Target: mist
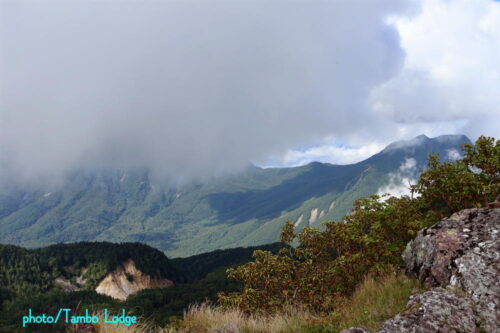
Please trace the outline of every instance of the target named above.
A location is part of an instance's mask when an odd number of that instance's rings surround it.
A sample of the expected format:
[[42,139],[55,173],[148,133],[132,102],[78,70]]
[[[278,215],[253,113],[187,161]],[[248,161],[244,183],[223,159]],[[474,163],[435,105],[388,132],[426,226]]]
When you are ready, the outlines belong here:
[[250,161],[286,151],[289,147],[312,141],[333,132],[339,135],[352,135],[352,123],[355,118],[370,122],[370,115],[364,104],[372,87],[388,79],[401,68],[404,57],[394,28],[385,23],[386,16],[407,10],[400,1],[364,2],[361,7],[353,2],[305,1],[250,1],[86,2],[8,1],[1,3],[0,66],[0,150],[3,173],[22,178],[56,177],[79,167],[147,167],[158,173],[177,179],[203,178],[242,168]]
[[[479,104],[480,115],[490,112],[484,99],[463,99],[463,90],[471,88],[470,80],[455,80],[452,86],[441,83],[434,95],[435,81],[427,81],[426,66],[414,66],[416,43],[412,42],[411,23],[428,9],[414,1],[192,1],[1,1],[0,9],[0,180],[15,179],[26,181],[60,178],[79,168],[147,168],[158,177],[178,181],[208,178],[242,170],[251,161],[264,161],[270,157],[287,156],[291,149],[312,145],[329,137],[346,142],[379,146],[393,140],[420,134],[450,134],[464,130],[476,134],[484,123],[468,121],[467,114]],[[498,76],[489,81],[487,101],[495,102],[494,92],[500,80]],[[497,128],[488,116],[490,132]],[[447,108],[455,102],[464,108]],[[447,125],[436,130],[437,123]],[[299,160],[307,162],[307,155]],[[482,52],[489,53],[486,45]]]

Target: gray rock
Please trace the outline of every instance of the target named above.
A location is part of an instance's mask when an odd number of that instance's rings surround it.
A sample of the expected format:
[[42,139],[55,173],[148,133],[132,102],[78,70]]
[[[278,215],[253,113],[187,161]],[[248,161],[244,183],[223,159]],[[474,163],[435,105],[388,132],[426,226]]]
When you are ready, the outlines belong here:
[[416,238],[408,244],[403,254],[403,258],[408,274],[419,278],[427,288],[434,288],[426,292],[412,297],[408,303],[405,312],[385,322],[380,332],[500,332],[500,249],[499,231],[500,227],[500,209],[469,209],[461,211],[419,232]]
[[380,333],[399,332],[403,333],[410,332],[414,333],[441,332],[478,332],[474,310],[474,303],[471,298],[462,297],[439,287],[424,293],[413,296],[408,303],[405,311],[393,318],[386,321],[378,332]]

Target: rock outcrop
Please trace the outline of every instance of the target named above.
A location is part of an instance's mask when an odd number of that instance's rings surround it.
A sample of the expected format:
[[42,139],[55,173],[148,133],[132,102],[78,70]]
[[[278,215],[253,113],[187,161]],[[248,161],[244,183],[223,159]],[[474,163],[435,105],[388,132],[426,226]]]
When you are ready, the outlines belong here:
[[385,322],[378,333],[415,332],[478,332],[477,320],[474,308],[474,303],[471,298],[458,295],[443,288],[439,287],[423,293],[412,296],[408,302],[406,310],[401,314]]
[[393,318],[386,321],[379,332],[500,332],[500,241],[499,237],[500,221],[500,209],[468,209],[459,212],[443,220],[428,228],[421,230],[413,241],[409,243],[403,255],[407,273],[419,278],[429,290],[425,292],[411,297],[404,312]]
[[[434,332],[438,333],[459,332],[481,333],[486,332],[500,332],[500,241],[499,237],[500,223],[500,208],[490,208],[488,209],[469,209],[463,210],[419,232],[416,238],[408,244],[403,254],[407,274],[418,278],[429,289],[425,292],[411,296],[404,311],[398,315],[384,322],[378,333],[421,333]],[[362,328],[352,328],[342,332],[363,332]]]
[[164,288],[173,285],[173,281],[166,279],[155,279],[147,275],[146,275],[136,268],[135,264],[132,260],[128,260],[106,276],[99,284],[96,289],[96,293],[104,294],[119,300],[125,300],[130,295],[144,289],[151,288]]

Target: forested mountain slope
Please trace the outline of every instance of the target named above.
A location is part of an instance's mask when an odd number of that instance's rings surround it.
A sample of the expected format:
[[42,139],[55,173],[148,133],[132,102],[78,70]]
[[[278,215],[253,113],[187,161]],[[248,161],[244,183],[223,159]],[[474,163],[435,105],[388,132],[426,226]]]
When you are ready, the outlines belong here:
[[438,153],[444,158],[456,156],[461,144],[471,142],[464,136],[440,136],[432,139],[422,136],[410,140],[393,143],[379,153],[359,163],[348,165],[334,165],[315,162],[304,166],[291,168],[261,168],[250,166],[242,172],[203,183],[192,183],[181,186],[167,186],[154,182],[146,170],[87,170],[74,173],[62,187],[37,189],[4,184],[0,190],[0,242],[30,247],[38,247],[60,242],[68,242],[102,240],[117,242],[143,242],[162,250],[171,257],[185,256],[221,248],[264,244],[276,241],[284,220],[294,221],[298,229],[307,225],[320,226],[323,221],[340,219],[351,210],[352,204],[357,198],[381,191],[395,189],[401,185],[408,186],[407,181],[416,178],[419,170],[425,167],[427,154]]
[[[83,309],[100,312],[105,308],[117,312],[124,308],[129,312],[142,317],[157,325],[165,325],[174,316],[181,317],[184,311],[190,304],[203,302],[207,300],[216,301],[218,293],[222,291],[229,292],[239,290],[240,282],[227,279],[225,272],[227,268],[237,266],[250,261],[255,250],[265,250],[275,253],[284,246],[279,243],[270,244],[257,247],[225,249],[201,254],[195,256],[170,260],[160,251],[144,244],[136,243],[80,242],[82,243],[59,244],[32,250],[10,245],[0,244],[0,312],[0,332],[67,332],[67,327],[62,324],[56,325],[29,325],[24,329],[20,324],[20,318],[25,315],[28,308],[35,313],[56,313],[60,308]],[[153,279],[173,282],[165,285],[152,284],[129,295],[124,299],[101,293],[99,289],[106,277],[117,268],[130,261],[134,261],[136,269]],[[126,279],[134,283],[138,275],[127,274]],[[115,279],[113,283],[118,283],[120,279]]]

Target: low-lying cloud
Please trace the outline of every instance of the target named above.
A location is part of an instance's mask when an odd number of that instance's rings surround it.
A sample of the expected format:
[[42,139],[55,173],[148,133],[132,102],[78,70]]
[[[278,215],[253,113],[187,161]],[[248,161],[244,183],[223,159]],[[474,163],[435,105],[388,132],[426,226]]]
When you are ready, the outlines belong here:
[[[87,167],[150,168],[157,175],[178,180],[209,177],[242,168],[250,161],[264,161],[271,156],[286,156],[287,150],[316,144],[330,137],[361,147],[371,143],[375,145],[423,133],[433,135],[470,129],[473,134],[480,132],[481,121],[468,117],[476,111],[489,122],[487,134],[494,135],[496,121],[491,117],[500,104],[492,92],[500,86],[497,70],[475,74],[482,53],[489,67],[497,64],[491,54],[497,46],[488,46],[496,36],[498,10],[493,13],[478,11],[463,16],[470,20],[481,19],[480,26],[469,34],[451,39],[453,60],[447,68],[459,77],[429,75],[438,63],[431,55],[444,50],[416,39],[413,31],[428,21],[424,18],[442,13],[440,7],[430,8],[427,0],[422,8],[416,1],[367,1],[362,3],[347,1],[143,1],[139,2],[89,1],[13,1],[0,2],[0,177],[24,179],[56,178],[74,169]],[[465,48],[478,28],[486,40],[478,43],[480,50],[461,53],[455,41],[462,41]],[[308,156],[321,153],[313,149],[299,151],[287,164],[307,162]],[[348,154],[366,155],[367,149],[359,148],[359,153],[349,149],[337,151],[337,162],[350,160]],[[469,55],[477,61],[461,72],[461,65]],[[438,45],[445,36],[437,34],[429,40]],[[473,99],[464,97],[466,88],[476,95]],[[487,8],[483,2],[475,2],[477,8]],[[474,81],[489,83],[484,89]],[[432,53],[419,52],[421,47]],[[465,6],[460,0],[457,9]]]
[[398,171],[388,174],[388,182],[377,191],[378,195],[390,194],[392,196],[399,197],[407,195],[407,196],[411,195],[411,185],[416,185],[418,176],[417,161],[413,158],[405,158],[405,160],[399,167]]
[[181,178],[212,175],[244,166],[249,162],[334,132],[340,135],[352,132],[353,113],[368,121],[370,116],[363,104],[370,89],[396,74],[402,64],[403,56],[396,31],[384,22],[386,17],[406,10],[400,1],[366,2],[362,8],[351,2],[227,1],[115,2],[111,1],[93,2],[80,1],[58,2],[11,1],[1,3],[1,102],[0,149],[3,166],[27,177],[62,173],[75,167],[92,166],[148,167],[159,173]]

